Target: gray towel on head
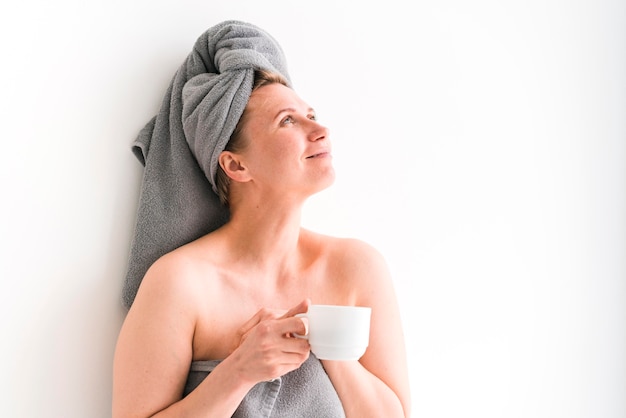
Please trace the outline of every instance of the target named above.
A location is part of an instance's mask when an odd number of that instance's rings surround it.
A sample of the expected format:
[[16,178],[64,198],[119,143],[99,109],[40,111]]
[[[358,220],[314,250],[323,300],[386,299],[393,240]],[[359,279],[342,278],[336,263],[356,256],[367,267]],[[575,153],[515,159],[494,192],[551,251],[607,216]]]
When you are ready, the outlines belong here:
[[[345,418],[345,414],[340,400],[333,386],[320,361],[311,353],[308,359],[297,369],[271,381],[258,383],[246,395],[232,416],[234,418]],[[197,361],[192,363],[184,391],[183,396],[186,396],[198,386],[221,361]]]
[[261,69],[279,73],[289,80],[284,54],[278,43],[265,31],[251,24],[238,21],[225,21],[209,29],[198,38],[193,49],[175,74],[167,90],[159,111],[140,132],[132,147],[134,154],[145,167],[142,182],[136,224],[123,291],[123,301],[126,308],[131,306],[143,277],[150,266],[161,256],[218,228],[228,220],[228,210],[220,203],[215,191],[215,179],[218,157],[228,142],[249,100],[254,80],[254,70]]

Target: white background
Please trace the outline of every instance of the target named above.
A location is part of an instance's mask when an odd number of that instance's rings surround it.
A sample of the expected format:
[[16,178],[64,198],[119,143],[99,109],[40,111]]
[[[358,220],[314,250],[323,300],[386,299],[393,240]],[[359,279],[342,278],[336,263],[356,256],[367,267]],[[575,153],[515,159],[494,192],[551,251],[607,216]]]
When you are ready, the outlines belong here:
[[137,204],[141,167],[129,150],[138,131],[157,110],[170,78],[202,31],[224,19],[244,19],[267,29],[284,46],[297,92],[317,109],[320,119],[332,129],[338,178],[334,187],[310,199],[303,223],[322,232],[365,239],[384,253],[392,270],[404,318],[410,364],[414,417],[553,417],[625,418],[626,403],[626,3],[617,0],[443,1],[309,2],[279,1],[100,1],[16,1],[0,10],[1,69],[0,234],[1,415],[8,417],[110,417],[112,355],[124,312],[119,300]]

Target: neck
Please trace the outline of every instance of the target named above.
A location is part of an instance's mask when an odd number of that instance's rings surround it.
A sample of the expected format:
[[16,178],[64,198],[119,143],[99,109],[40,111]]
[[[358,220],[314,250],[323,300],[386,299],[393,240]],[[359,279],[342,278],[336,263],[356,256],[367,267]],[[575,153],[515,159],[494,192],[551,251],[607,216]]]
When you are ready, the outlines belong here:
[[296,268],[298,261],[298,248],[301,226],[301,205],[288,205],[275,200],[275,204],[269,204],[267,199],[264,204],[258,203],[231,208],[231,217],[224,229],[228,236],[230,250],[238,262],[244,262],[258,271],[263,271],[274,277],[280,277],[288,274]]

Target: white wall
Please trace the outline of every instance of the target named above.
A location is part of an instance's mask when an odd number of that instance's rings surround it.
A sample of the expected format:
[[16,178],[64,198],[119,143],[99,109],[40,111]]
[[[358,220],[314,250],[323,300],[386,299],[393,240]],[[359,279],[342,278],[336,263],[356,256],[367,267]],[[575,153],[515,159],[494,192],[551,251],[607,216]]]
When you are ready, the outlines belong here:
[[36,1],[15,2],[0,13],[2,120],[0,235],[0,323],[2,327],[0,415],[10,417],[103,417],[110,416],[111,366],[115,340],[124,315],[119,296],[133,224],[141,169],[128,148],[136,133],[157,109],[168,81],[201,32],[223,19],[245,19],[268,29],[285,47],[296,88],[332,130],[338,179],[333,188],[311,199],[304,223],[323,232],[364,238],[385,253],[393,272],[406,324],[415,417],[586,417],[620,418],[626,416],[626,122],[626,4],[616,0],[446,1],[353,3],[336,1],[298,2],[123,1]]

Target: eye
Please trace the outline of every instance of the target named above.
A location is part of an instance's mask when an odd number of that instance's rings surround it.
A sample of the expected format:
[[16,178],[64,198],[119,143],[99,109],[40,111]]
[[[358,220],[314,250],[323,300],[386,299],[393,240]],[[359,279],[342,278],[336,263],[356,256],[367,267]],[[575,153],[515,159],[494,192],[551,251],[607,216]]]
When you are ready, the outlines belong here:
[[317,121],[317,116],[315,114],[311,114],[310,116],[309,114],[309,119],[315,121]]
[[283,120],[282,118],[281,124],[283,125],[295,123],[295,121],[293,117],[289,115],[290,116],[286,116]]

